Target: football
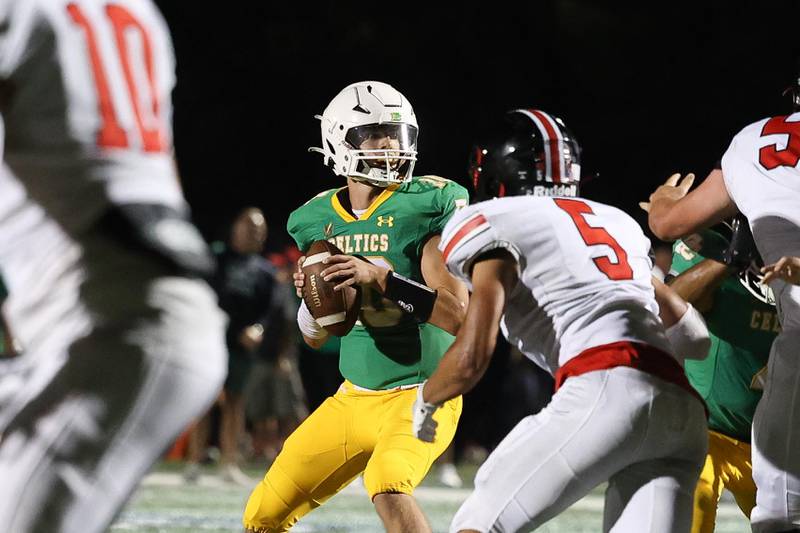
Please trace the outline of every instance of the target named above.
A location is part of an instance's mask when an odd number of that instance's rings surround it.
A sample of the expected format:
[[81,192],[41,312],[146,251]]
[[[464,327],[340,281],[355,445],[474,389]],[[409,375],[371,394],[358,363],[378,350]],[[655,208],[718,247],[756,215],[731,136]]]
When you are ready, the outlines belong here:
[[322,261],[331,256],[343,253],[335,245],[325,240],[317,240],[310,245],[306,253],[306,259],[302,266],[302,270],[305,275],[305,284],[303,288],[303,298],[311,314],[330,334],[341,337],[349,333],[358,317],[361,300],[360,287],[347,287],[340,291],[334,291],[334,287],[340,282],[335,280],[327,282],[319,274],[328,266]]

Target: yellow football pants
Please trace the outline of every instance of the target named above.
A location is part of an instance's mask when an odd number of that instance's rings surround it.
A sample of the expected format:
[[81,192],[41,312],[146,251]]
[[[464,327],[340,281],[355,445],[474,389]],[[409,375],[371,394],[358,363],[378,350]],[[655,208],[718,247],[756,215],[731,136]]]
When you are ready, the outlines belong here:
[[243,517],[244,526],[259,532],[285,532],[304,515],[327,500],[364,471],[364,484],[370,497],[386,492],[411,494],[427,473],[435,459],[448,447],[455,433],[462,406],[461,396],[449,401],[433,415],[438,424],[435,442],[429,443],[417,439],[412,432],[412,407],[418,390],[365,391],[356,389],[351,383],[345,382],[334,396],[330,397],[292,433],[263,479],[251,493]]
[[718,502],[724,489],[728,489],[734,496],[739,507],[748,519],[755,504],[756,487],[752,478],[751,445],[714,431],[709,431],[709,443],[706,461],[695,491],[692,533],[710,533],[714,531]]

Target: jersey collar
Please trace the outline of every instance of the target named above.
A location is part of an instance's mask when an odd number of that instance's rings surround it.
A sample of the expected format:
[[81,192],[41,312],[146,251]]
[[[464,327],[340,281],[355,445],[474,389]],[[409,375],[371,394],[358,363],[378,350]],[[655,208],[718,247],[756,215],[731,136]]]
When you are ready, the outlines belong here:
[[363,221],[369,219],[372,214],[386,201],[390,198],[395,191],[399,188],[400,184],[393,184],[386,187],[373,201],[368,208],[359,218],[355,218],[353,214],[348,211],[341,203],[338,197],[338,192],[342,190],[346,190],[346,187],[338,191],[331,196],[331,203],[334,210],[345,222],[353,222],[359,220]]

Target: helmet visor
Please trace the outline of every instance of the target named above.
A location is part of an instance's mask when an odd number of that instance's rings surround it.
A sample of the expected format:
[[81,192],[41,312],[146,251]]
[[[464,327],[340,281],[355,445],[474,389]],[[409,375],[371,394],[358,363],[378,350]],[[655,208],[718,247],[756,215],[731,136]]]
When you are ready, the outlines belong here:
[[401,123],[386,123],[382,124],[372,124],[354,127],[349,129],[344,140],[355,150],[363,152],[380,151],[416,152],[417,140],[417,128],[409,124]]
[[383,124],[372,124],[355,127],[348,130],[345,137],[345,142],[351,146],[350,155],[352,159],[350,176],[364,178],[374,184],[400,183],[410,178],[416,158],[417,127],[403,123],[385,123]]

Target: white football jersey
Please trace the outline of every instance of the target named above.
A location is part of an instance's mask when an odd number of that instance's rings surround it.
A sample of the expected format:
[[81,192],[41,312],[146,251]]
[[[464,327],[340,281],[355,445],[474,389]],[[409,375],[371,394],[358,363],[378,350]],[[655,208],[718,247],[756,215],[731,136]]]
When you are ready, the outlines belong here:
[[783,255],[789,255],[797,252],[784,246],[781,239],[759,238],[766,233],[757,230],[759,221],[768,217],[779,217],[800,227],[800,170],[797,165],[800,160],[800,112],[785,116],[779,116],[761,120],[746,127],[734,137],[722,160],[722,171],[727,191],[739,209],[749,220],[760,251],[765,261],[773,262]]
[[471,266],[475,258],[491,249],[504,248],[516,257],[519,265],[519,281],[508,297],[501,324],[502,331],[509,341],[540,366],[554,374],[560,366],[586,349],[619,341],[642,342],[671,353],[658,313],[651,278],[650,243],[635,220],[617,208],[578,198],[554,198],[522,196],[502,198],[478,203],[456,212],[445,228],[440,246],[448,269],[471,288]]
[[1,0],[0,5],[0,110],[4,127],[5,163],[31,196],[67,229],[78,230],[92,222],[111,204],[142,202],[165,204],[181,208],[184,204],[172,158],[171,119],[171,91],[175,82],[173,49],[165,22],[150,0]]

